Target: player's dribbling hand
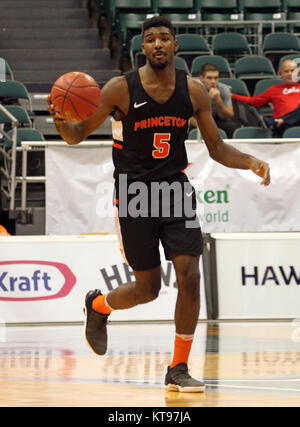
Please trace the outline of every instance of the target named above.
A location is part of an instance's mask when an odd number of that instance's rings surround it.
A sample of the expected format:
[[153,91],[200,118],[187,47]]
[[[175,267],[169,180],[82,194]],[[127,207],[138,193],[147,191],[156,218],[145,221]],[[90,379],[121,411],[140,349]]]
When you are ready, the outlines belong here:
[[253,163],[250,168],[252,172],[253,172],[257,175],[262,178],[261,185],[262,185],[266,186],[270,184],[271,180],[270,175],[270,170],[269,166],[266,162],[256,159],[254,159]]
[[58,109],[52,104],[51,100],[51,96],[49,95],[47,99],[48,106],[48,110],[53,119],[56,124],[65,123],[66,123],[66,120],[61,117],[59,113],[59,109]]

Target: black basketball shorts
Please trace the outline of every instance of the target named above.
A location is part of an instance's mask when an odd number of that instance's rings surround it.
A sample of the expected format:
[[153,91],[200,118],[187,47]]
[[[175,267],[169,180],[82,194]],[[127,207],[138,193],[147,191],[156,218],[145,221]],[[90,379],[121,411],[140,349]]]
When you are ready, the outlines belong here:
[[203,248],[202,234],[196,212],[196,198],[195,191],[184,173],[180,173],[171,179],[149,183],[131,182],[123,182],[121,177],[115,184],[115,199],[117,208],[116,221],[116,226],[120,242],[121,250],[127,262],[133,270],[140,271],[151,269],[160,265],[160,242],[163,248],[166,259],[170,260],[174,255],[187,255],[198,256],[202,254]]

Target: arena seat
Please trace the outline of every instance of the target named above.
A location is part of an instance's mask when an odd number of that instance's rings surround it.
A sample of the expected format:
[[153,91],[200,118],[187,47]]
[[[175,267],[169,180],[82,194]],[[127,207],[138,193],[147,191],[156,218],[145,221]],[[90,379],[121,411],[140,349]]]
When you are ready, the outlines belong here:
[[197,140],[198,138],[198,130],[199,129],[195,128],[191,130],[190,130],[188,134],[188,139],[191,140]]
[[233,135],[233,139],[250,139],[267,138],[271,138],[271,133],[268,129],[256,127],[243,127],[235,130]]
[[259,12],[264,11],[262,12],[277,13],[282,12],[283,8],[282,0],[240,0],[240,7],[244,14],[245,15],[248,13]]
[[181,57],[179,56],[175,56],[174,58],[175,68],[184,70],[189,75],[190,75],[190,71],[186,61]]
[[271,33],[265,36],[263,47],[263,55],[270,59],[274,65],[275,68],[277,69],[281,56],[282,57],[289,54],[300,54],[300,43],[299,38],[295,35],[291,33],[277,32],[279,33]]
[[231,67],[233,67],[237,59],[245,55],[250,55],[251,51],[246,38],[244,35],[234,32],[223,32],[218,34],[213,37],[212,46],[212,50],[214,55],[220,55],[225,57],[228,61]]
[[153,3],[153,8],[155,12],[159,14],[170,13],[174,13],[178,12],[183,13],[194,13],[195,11],[194,1],[192,0],[154,0]]
[[245,81],[246,84],[251,95],[253,94],[254,90],[257,80],[267,79],[276,77],[275,70],[271,61],[267,58],[262,56],[254,55],[250,55],[238,59],[235,65],[235,77]]
[[130,55],[132,68],[134,68],[145,64],[145,56],[142,52],[142,35],[135,35],[137,36],[133,36],[130,42]]
[[[21,146],[21,142],[24,141],[45,141],[45,139],[42,133],[36,129],[30,128],[20,128],[18,129],[17,130],[17,146]],[[13,131],[11,130],[7,132],[7,133],[10,138],[9,138],[4,137],[3,142],[4,145],[6,149],[10,149],[12,145],[12,143],[10,139],[12,136]]]
[[125,55],[130,47],[130,41],[133,36],[141,34],[141,24],[138,24],[138,22],[142,22],[147,19],[148,15],[144,13],[140,14],[141,13],[121,13],[119,19],[118,26],[118,30],[119,36],[122,46],[122,55]]
[[263,51],[266,56],[270,53],[295,54],[300,53],[300,42],[297,36],[291,33],[279,32],[271,33],[266,36],[264,40],[263,47]]
[[284,2],[284,7],[287,13],[294,12],[300,12],[300,5],[299,0],[283,0]]
[[270,87],[276,84],[282,84],[282,80],[279,78],[271,78],[269,79],[268,79],[257,81],[255,88],[254,95],[255,96],[263,92],[269,88]]
[[235,76],[243,80],[248,79],[252,79],[271,78],[275,76],[275,70],[273,66],[271,61],[265,57],[257,55],[251,55],[249,56],[245,56],[237,60],[235,67]]
[[179,34],[176,36],[178,43],[178,49],[175,56],[183,57],[186,61],[190,69],[193,59],[200,55],[211,55],[211,52],[205,38],[198,34],[191,34],[187,33],[185,34]]
[[30,115],[33,115],[33,112],[31,99],[26,87],[23,83],[15,80],[10,80],[8,81],[0,82],[0,100],[4,98],[8,101],[10,100],[12,103],[14,100],[18,101],[22,99],[26,100],[27,104],[27,110]]
[[250,96],[250,94],[246,85],[243,81],[236,78],[221,78],[218,80],[222,83],[226,84],[226,85],[231,87],[231,89],[230,89],[232,93],[244,96]]
[[228,137],[226,133],[223,129],[218,128],[219,133],[222,139],[228,139]]
[[300,138],[300,126],[296,126],[294,127],[288,128],[288,129],[284,131],[282,138]]
[[[300,7],[298,11],[291,11],[287,12],[287,19],[290,20],[298,21],[299,22],[289,24],[288,26],[288,30],[293,33],[293,32],[298,33],[300,32]],[[299,5],[300,6],[300,2]]]
[[[189,140],[197,140],[198,138],[198,130],[196,127],[189,132],[188,137]],[[228,139],[228,137],[226,133],[223,129],[218,128],[219,133],[222,139]]]
[[[18,121],[20,125],[30,127],[32,127],[32,122],[26,110],[20,106],[10,105],[5,106],[5,107],[9,113],[13,115]],[[11,124],[11,119],[6,116],[1,110],[0,113],[0,124],[12,125]]]
[[[199,19],[199,15],[198,17],[195,13],[172,13],[162,12],[161,15],[165,17],[171,21],[172,22],[176,32],[178,34],[187,32],[187,27],[189,33],[194,33],[198,31],[197,27],[193,28],[188,27],[183,23],[186,22],[190,23],[196,21],[200,20]],[[182,24],[179,23],[182,22]]]
[[196,0],[196,8],[201,14],[202,21],[203,20],[209,21],[214,20],[229,20],[233,19],[233,20],[238,18],[239,9],[238,0]]
[[200,73],[202,66],[208,63],[214,64],[218,69],[220,73],[220,77],[231,77],[232,75],[230,67],[228,62],[224,57],[217,55],[203,55],[205,56],[195,57],[191,65],[191,72],[193,77],[198,77]]
[[264,21],[272,21],[276,22],[276,29],[283,30],[284,28],[284,24],[280,24],[281,20],[285,19],[285,14],[282,2],[282,0],[240,0],[240,4],[241,10],[246,21],[256,21],[264,23],[262,27],[264,34],[268,33],[271,29],[271,24],[265,24]]
[[0,81],[7,80],[7,79],[12,80],[14,80],[14,75],[12,70],[9,64],[5,59],[0,57]]
[[151,0],[110,0],[109,3],[110,10],[112,15],[112,19],[117,23],[121,14],[136,13],[142,13],[149,14],[153,13],[152,3]]

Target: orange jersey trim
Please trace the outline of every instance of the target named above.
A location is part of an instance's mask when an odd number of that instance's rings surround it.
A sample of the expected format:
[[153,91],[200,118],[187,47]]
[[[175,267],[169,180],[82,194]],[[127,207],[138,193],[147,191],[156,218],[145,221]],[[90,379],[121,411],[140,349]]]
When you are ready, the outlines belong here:
[[123,146],[122,145],[115,142],[113,143],[113,147],[114,147],[121,150],[123,149]]

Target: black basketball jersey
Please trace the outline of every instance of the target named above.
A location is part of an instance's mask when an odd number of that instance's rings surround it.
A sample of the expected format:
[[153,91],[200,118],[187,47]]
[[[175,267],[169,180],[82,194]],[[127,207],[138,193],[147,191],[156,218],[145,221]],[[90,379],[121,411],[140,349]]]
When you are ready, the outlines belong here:
[[128,113],[126,117],[119,121],[112,119],[113,125],[113,160],[115,168],[114,176],[117,180],[120,174],[127,174],[128,181],[135,180],[145,181],[154,180],[159,180],[170,177],[187,167],[187,157],[185,145],[190,117],[193,115],[193,108],[188,89],[187,78],[185,71],[176,69],[176,79],[175,88],[170,98],[163,104],[157,102],[147,94],[141,82],[138,70],[130,72],[125,75],[129,90],[130,102]]

